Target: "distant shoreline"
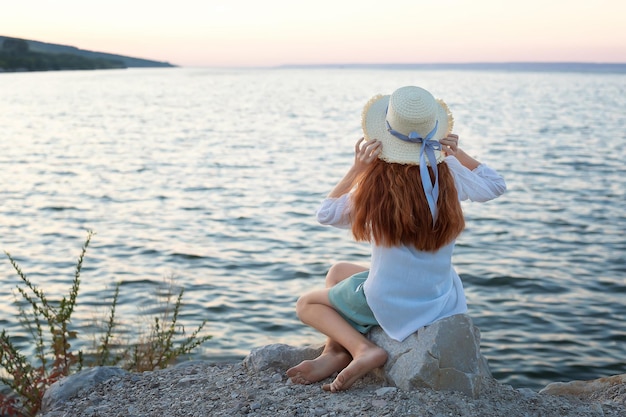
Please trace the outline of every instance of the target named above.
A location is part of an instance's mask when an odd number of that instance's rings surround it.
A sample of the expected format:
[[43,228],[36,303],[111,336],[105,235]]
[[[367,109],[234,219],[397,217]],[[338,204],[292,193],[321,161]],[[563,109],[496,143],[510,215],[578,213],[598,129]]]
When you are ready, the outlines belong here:
[[132,68],[170,68],[176,66],[170,63],[126,56],[80,49],[72,46],[47,43],[25,39],[0,36],[0,72],[30,72],[76,70],[121,69]]
[[497,71],[542,72],[603,73],[626,74],[626,63],[596,63],[574,62],[502,62],[500,63],[480,62],[474,63],[403,63],[389,64],[363,63],[341,64],[287,64],[274,67],[281,69],[362,69],[395,70],[463,70],[486,71]]

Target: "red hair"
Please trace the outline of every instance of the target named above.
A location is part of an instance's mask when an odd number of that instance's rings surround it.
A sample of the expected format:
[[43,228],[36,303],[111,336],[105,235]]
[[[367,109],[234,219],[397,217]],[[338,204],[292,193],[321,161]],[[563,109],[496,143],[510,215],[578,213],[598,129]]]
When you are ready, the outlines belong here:
[[[388,247],[401,245],[412,246],[421,251],[435,251],[453,241],[464,228],[465,222],[452,175],[446,163],[438,164],[439,186],[439,196],[437,204],[437,222],[433,228],[432,218],[422,185],[419,166],[389,163],[376,158],[358,180],[353,196],[354,205],[351,217],[353,235],[357,241],[373,241],[377,244]],[[433,169],[429,167],[430,176],[434,179]]]

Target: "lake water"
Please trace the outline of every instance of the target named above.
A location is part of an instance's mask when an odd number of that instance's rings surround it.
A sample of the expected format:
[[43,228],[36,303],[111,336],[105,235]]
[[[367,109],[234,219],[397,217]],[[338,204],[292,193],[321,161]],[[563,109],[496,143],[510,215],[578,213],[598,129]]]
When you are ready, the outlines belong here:
[[[314,214],[318,204],[351,164],[354,143],[360,136],[360,111],[370,97],[409,84],[420,85],[446,100],[454,115],[462,147],[497,170],[507,179],[508,193],[493,202],[464,204],[468,227],[459,239],[453,260],[465,286],[471,315],[482,334],[482,347],[496,379],[517,387],[539,388],[550,382],[607,376],[626,372],[626,150],[626,74],[442,70],[288,69],[224,70],[179,68],[101,71],[0,74],[0,249],[12,254],[29,278],[54,298],[67,293],[87,228],[96,232],[85,258],[79,301],[73,323],[82,334],[97,320],[105,318],[115,282],[122,281],[118,316],[131,333],[162,307],[154,296],[169,278],[185,288],[181,321],[188,333],[205,318],[212,337],[194,358],[223,361],[241,359],[254,347],[275,343],[298,345],[323,342],[323,337],[298,321],[293,308],[299,294],[322,286],[328,266],[340,260],[368,263],[369,246],[353,242],[348,232],[317,225]],[[15,289],[18,279],[7,258],[0,262],[0,326],[16,336],[24,336],[16,316]],[[28,352],[28,343],[19,337],[15,340]]]

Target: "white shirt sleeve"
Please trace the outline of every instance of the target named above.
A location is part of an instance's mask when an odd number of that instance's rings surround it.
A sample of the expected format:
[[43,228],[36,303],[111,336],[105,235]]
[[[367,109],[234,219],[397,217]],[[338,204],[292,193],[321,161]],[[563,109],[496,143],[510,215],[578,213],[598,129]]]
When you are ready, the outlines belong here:
[[447,156],[445,161],[453,173],[458,195],[460,201],[467,200],[481,202],[489,201],[503,194],[507,188],[504,180],[496,171],[484,164],[480,164],[476,169],[471,170],[461,164],[455,156]]
[[317,212],[317,218],[318,222],[324,225],[328,225],[346,229],[350,227],[351,194],[347,193],[338,198],[327,198],[323,200]]

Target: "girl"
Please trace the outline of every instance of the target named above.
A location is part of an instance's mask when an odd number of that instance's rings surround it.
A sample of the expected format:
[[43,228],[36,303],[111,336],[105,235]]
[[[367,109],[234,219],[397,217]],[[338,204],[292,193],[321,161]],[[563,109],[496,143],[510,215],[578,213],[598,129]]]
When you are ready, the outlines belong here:
[[354,164],[322,203],[317,213],[318,221],[323,224],[352,229],[356,241],[370,241],[372,249],[370,269],[352,263],[339,263],[330,268],[326,278],[326,288],[308,293],[299,298],[295,309],[299,318],[329,337],[319,358],[305,361],[286,371],[293,383],[308,384],[317,382],[339,372],[333,382],[322,387],[326,390],[335,392],[347,389],[358,379],[387,361],[387,353],[367,339],[366,334],[374,326],[380,326],[390,338],[401,341],[420,328],[445,317],[467,312],[467,305],[461,281],[451,262],[455,240],[465,226],[460,200],[487,201],[502,195],[506,187],[503,178],[495,171],[471,157],[458,147],[458,136],[452,133],[453,119],[447,105],[422,88],[410,86],[398,89],[390,95],[373,97],[365,106],[362,115],[363,137],[355,145]]

